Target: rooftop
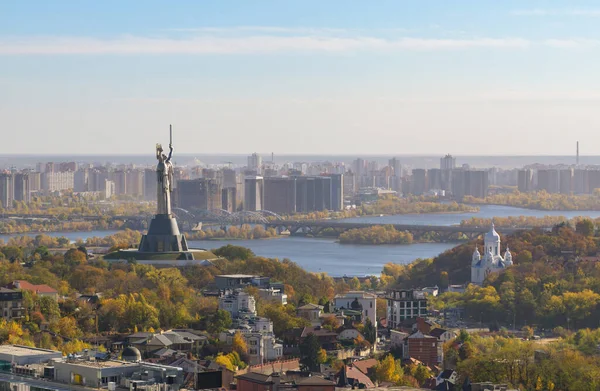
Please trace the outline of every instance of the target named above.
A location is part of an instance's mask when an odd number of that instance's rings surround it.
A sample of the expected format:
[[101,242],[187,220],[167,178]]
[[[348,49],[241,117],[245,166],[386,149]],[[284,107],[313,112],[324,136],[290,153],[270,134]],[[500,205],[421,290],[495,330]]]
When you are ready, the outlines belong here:
[[14,285],[20,289],[37,292],[40,293],[57,293],[59,292],[55,289],[45,284],[36,285],[29,282],[25,280],[18,280],[16,281],[15,281]]
[[125,367],[138,366],[138,364],[136,363],[121,361],[114,360],[104,361],[98,361],[83,359],[76,359],[72,360],[67,360],[63,362],[68,364],[82,367],[93,368],[112,368]]
[[297,310],[323,310],[324,308],[325,307],[320,305],[309,303],[297,308]]
[[50,355],[63,354],[59,351],[57,351],[18,345],[0,345],[0,354],[4,354],[16,356],[39,355],[46,354]]
[[362,291],[349,291],[348,293],[336,295],[335,298],[367,298],[372,299],[377,298],[377,295],[368,292]]
[[215,277],[228,278],[253,278],[258,277],[260,276],[241,274],[231,274],[227,275],[218,275]]

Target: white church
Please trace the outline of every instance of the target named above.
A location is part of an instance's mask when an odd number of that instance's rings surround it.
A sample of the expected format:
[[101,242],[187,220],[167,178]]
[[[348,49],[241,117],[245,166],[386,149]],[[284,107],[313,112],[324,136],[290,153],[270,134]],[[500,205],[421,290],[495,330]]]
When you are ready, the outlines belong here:
[[513,264],[512,259],[512,255],[507,247],[503,257],[501,256],[500,251],[501,243],[499,234],[495,230],[493,222],[491,228],[484,238],[484,254],[482,258],[476,245],[476,247],[472,257],[471,276],[471,283],[481,285],[487,276],[491,273],[501,272]]

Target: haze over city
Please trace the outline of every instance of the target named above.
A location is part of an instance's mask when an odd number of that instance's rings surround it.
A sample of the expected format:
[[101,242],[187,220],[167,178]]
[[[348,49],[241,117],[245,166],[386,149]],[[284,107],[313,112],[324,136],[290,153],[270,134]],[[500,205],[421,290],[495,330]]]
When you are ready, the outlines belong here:
[[274,152],[281,154],[385,154],[526,155],[573,155],[575,140],[580,140],[583,154],[593,155],[600,124],[598,62],[600,8],[596,2],[520,1],[486,2],[405,2],[311,1],[297,2],[257,1],[236,3],[181,1],[175,5],[148,1],[56,2],[19,1],[0,4],[0,122],[11,139],[0,147],[0,154],[146,154],[158,140],[166,141],[166,125],[175,124],[177,152],[195,154]]

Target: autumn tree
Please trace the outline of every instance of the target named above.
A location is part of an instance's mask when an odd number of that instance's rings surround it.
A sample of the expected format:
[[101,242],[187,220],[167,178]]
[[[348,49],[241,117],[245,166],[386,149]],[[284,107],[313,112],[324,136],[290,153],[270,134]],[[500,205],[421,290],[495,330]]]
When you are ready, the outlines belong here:
[[375,377],[378,382],[387,382],[392,383],[398,385],[402,382],[403,377],[403,373],[401,369],[400,361],[395,359],[391,354],[387,354],[375,367]]
[[233,351],[236,351],[240,356],[241,357],[247,356],[248,352],[248,349],[246,341],[242,334],[238,331],[234,335],[232,343],[232,347]]

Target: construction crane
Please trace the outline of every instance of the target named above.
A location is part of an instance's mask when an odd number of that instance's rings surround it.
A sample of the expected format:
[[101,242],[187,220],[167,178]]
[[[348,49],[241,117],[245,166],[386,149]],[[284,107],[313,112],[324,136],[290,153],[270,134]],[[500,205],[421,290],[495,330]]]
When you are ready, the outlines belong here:
[[228,164],[230,169],[231,169],[233,162],[231,161],[224,161],[220,163]]

